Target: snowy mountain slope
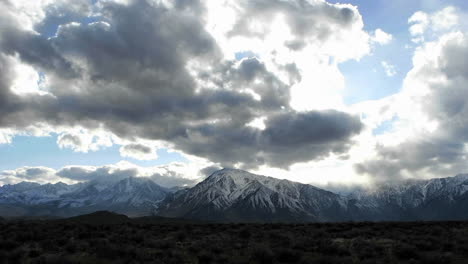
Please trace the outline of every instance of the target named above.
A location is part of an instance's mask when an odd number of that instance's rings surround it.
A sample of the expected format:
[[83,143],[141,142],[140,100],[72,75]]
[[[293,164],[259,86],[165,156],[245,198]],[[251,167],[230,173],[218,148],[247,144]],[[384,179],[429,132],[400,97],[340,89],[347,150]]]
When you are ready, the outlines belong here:
[[134,216],[157,214],[161,216],[218,221],[270,221],[296,222],[309,221],[369,221],[451,220],[468,219],[468,174],[462,174],[455,177],[384,184],[371,190],[362,190],[343,196],[309,185],[249,173],[245,171],[232,169],[224,169],[216,172],[192,188],[184,188],[177,191],[161,187],[150,179],[142,178],[129,178],[118,181],[94,181],[72,185],[61,183],[40,185],[36,183],[24,182],[14,185],[5,185],[0,188],[0,216],[72,216],[102,210],[107,210]]
[[46,202],[57,199],[62,195],[71,192],[75,189],[75,185],[68,185],[60,182],[55,184],[47,184],[41,185],[36,183],[26,182],[22,182],[15,185],[7,185],[0,187],[0,203],[9,204],[13,204],[17,203],[31,205],[38,204]]
[[[38,185],[24,182],[14,185],[7,185],[0,187],[0,210],[8,207],[10,211],[26,215],[45,215],[68,216],[91,212],[99,210],[111,210],[116,212],[123,213],[133,216],[148,215],[156,208],[158,203],[165,198],[170,191],[158,185],[149,179],[137,178],[128,178],[115,182],[101,182],[95,181],[71,185],[67,185],[63,183]],[[11,210],[11,208],[17,208],[17,210]]]
[[229,169],[224,169],[214,173],[201,183],[190,189],[177,192],[166,199],[161,206],[158,212],[160,216],[191,218],[210,220],[239,221],[332,221],[347,220],[347,201],[338,195],[309,185],[249,173],[241,170]]
[[414,181],[408,181],[397,184],[386,184],[369,191],[362,191],[351,194],[348,198],[353,201],[357,202],[356,206],[356,210],[361,211],[368,220],[429,220],[460,219],[468,219],[468,178],[468,174],[461,174],[454,177]]

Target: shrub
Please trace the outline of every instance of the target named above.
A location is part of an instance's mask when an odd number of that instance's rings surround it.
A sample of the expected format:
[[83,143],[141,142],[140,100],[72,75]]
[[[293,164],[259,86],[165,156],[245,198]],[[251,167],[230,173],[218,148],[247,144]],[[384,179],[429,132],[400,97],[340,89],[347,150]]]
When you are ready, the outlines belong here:
[[294,250],[288,249],[282,249],[278,251],[277,258],[280,262],[285,263],[294,263],[298,262],[301,258],[302,256],[302,252]]
[[249,239],[251,236],[251,232],[249,228],[247,226],[246,228],[242,228],[239,233],[239,237],[243,239]]
[[207,264],[212,263],[213,259],[214,259],[212,255],[208,252],[207,251],[203,251],[199,253],[197,257],[198,259],[198,263],[203,264]]
[[394,253],[397,258],[404,260],[417,259],[419,256],[417,249],[413,246],[406,244],[397,244],[394,248]]
[[30,251],[29,252],[28,256],[31,258],[35,258],[40,256],[41,254],[42,253],[38,250],[34,249]]
[[252,250],[251,255],[251,259],[254,263],[265,264],[269,264],[273,262],[274,258],[274,256],[271,250],[263,245],[256,245]]

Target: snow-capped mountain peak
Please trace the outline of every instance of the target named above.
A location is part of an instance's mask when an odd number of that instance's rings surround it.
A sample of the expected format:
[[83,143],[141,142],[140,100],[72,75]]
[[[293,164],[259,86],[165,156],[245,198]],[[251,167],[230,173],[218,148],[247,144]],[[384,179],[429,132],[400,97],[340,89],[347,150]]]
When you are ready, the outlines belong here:
[[[261,219],[266,217],[273,221],[285,219],[291,217],[299,219],[321,220],[328,216],[327,210],[332,210],[345,211],[344,202],[339,195],[308,185],[250,173],[245,171],[234,169],[223,169],[215,172],[203,181],[191,189],[175,193],[160,209],[159,213],[168,216],[203,218],[212,218],[221,220],[225,218],[242,219],[253,221]],[[326,213],[317,212],[322,211]]]
[[132,177],[116,181],[93,181],[71,185],[62,183],[50,184],[22,183],[14,185],[7,185],[0,187],[0,211],[3,206],[22,208],[19,211],[34,215],[45,214],[52,214],[62,216],[76,215],[82,213],[87,213],[99,210],[113,210],[117,212],[126,213],[130,215],[148,215],[156,208],[158,203],[164,199],[169,191],[149,179]]
[[225,221],[315,221],[410,220],[447,220],[468,219],[468,174],[461,174],[454,177],[425,180],[410,180],[403,182],[381,185],[372,189],[360,190],[345,197],[310,185],[259,175],[236,169],[221,169],[193,187],[174,190],[164,188],[147,178],[132,177],[118,180],[93,181],[69,185],[62,183],[40,185],[36,183],[24,182],[13,185],[0,186],[0,213],[5,216],[38,215],[72,216],[102,210],[108,210],[126,214],[130,216],[157,214],[163,216]]

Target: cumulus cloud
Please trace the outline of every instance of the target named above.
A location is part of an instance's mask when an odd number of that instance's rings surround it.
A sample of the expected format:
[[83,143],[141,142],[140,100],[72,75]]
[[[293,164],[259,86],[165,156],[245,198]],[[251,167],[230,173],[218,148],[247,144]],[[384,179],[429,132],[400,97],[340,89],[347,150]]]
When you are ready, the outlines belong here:
[[129,145],[125,145],[120,148],[120,153],[122,157],[128,157],[140,160],[153,160],[157,159],[157,155],[156,150],[152,147],[140,144],[127,144]]
[[[468,95],[468,75],[466,59],[468,55],[468,37],[466,33],[458,30],[452,22],[457,20],[447,18],[442,25],[429,24],[427,30],[434,31],[443,28],[448,30],[435,40],[423,42],[415,52],[413,59],[413,67],[405,79],[402,91],[386,102],[386,108],[392,113],[389,117],[397,117],[393,131],[388,132],[384,140],[377,145],[375,157],[354,166],[358,172],[371,175],[379,180],[419,177],[425,178],[451,176],[468,170],[467,161],[468,125],[468,109],[465,99]],[[448,8],[430,15],[423,16],[419,13],[414,14],[413,19],[433,21],[441,16],[455,16],[454,9]],[[396,141],[390,138],[399,138]]]
[[374,42],[381,45],[385,45],[391,42],[393,38],[393,37],[391,34],[387,33],[381,29],[380,28],[375,30],[371,38],[373,42]]
[[386,61],[382,61],[381,64],[385,72],[388,77],[392,77],[396,75],[397,74],[396,67],[388,62]]
[[194,185],[199,181],[204,178],[204,173],[200,171],[207,165],[203,163],[196,164],[174,163],[152,167],[140,167],[130,163],[125,162],[121,162],[116,164],[103,166],[69,166],[56,170],[45,167],[24,167],[13,170],[4,171],[0,173],[0,185],[9,184],[15,184],[23,181],[36,182],[41,184],[53,182],[54,183],[59,181],[71,184],[73,183],[94,181],[105,182],[114,182],[131,177],[144,177],[152,180],[161,186],[169,188],[177,186],[181,187]]
[[96,151],[104,147],[112,146],[113,142],[110,135],[108,133],[95,131],[91,132],[81,129],[78,130],[74,129],[66,129],[64,132],[60,133],[57,139],[57,145],[61,148],[67,148],[71,149],[76,152],[82,152],[86,153],[89,151]]
[[[232,22],[213,30],[212,22],[219,6],[215,1],[179,1],[175,2],[140,0],[124,1],[62,1],[56,2],[44,1],[33,15],[23,10],[33,10],[30,6],[21,8],[12,1],[0,1],[0,112],[0,128],[22,130],[32,126],[48,125],[51,130],[69,128],[71,132],[60,134],[57,144],[62,147],[84,152],[113,144],[109,138],[101,140],[95,137],[95,131],[101,130],[131,143],[143,140],[167,142],[174,149],[227,165],[253,167],[264,164],[275,167],[287,167],[297,162],[324,158],[331,154],[345,153],[362,126],[358,117],[340,111],[321,111],[317,109],[335,108],[340,99],[318,100],[309,103],[314,110],[305,108],[301,113],[291,106],[293,89],[297,98],[317,98],[311,95],[333,90],[326,81],[317,82],[307,69],[324,70],[330,73],[324,80],[342,80],[336,62],[362,57],[369,52],[369,36],[363,29],[362,19],[356,8],[350,5],[330,4],[323,1],[231,1],[225,6],[235,15]],[[13,87],[18,77],[14,70],[18,63],[29,65],[44,82],[39,95],[15,93]],[[232,59],[236,51],[228,41],[246,37],[264,44],[251,46],[259,56],[239,61]],[[147,160],[150,156],[148,149],[135,144],[121,147],[121,154]],[[271,25],[278,25],[290,33],[287,39],[280,40]],[[262,129],[247,125],[261,117],[266,126]],[[47,31],[53,25],[58,26],[52,37]],[[26,17],[32,26],[26,27],[21,24]],[[236,48],[244,48],[247,41]],[[295,129],[284,129],[285,124]],[[336,63],[327,63],[333,57]],[[271,56],[265,56],[267,50]]]
[[432,39],[434,34],[436,36],[445,31],[455,29],[460,25],[460,14],[455,7],[449,6],[441,10],[430,14],[425,12],[419,11],[415,13],[407,20],[410,25],[409,31],[412,36],[412,41],[415,43],[421,43],[428,39]]
[[69,179],[79,181],[116,181],[131,177],[137,177],[138,173],[137,169],[133,168],[121,168],[118,166],[105,166],[101,167],[81,166],[70,166],[64,168],[57,172],[58,176]]
[[0,185],[7,184],[15,184],[24,181],[35,182],[43,184],[52,182],[54,183],[60,181],[60,177],[55,174],[55,170],[45,167],[25,167],[14,170],[10,170],[4,171],[0,173]]
[[[237,129],[228,123],[215,126],[203,126],[189,132],[185,145],[190,148],[190,153],[200,156],[208,157],[211,161],[229,166],[237,165],[241,167],[250,169],[262,165],[271,165],[286,168],[292,163],[314,159],[323,159],[331,153],[342,153],[348,150],[352,142],[351,138],[361,131],[362,125],[359,118],[337,111],[313,111],[309,112],[283,112],[273,116],[265,121],[265,129],[262,130],[248,126],[241,129]],[[198,145],[197,141],[204,141],[206,145]],[[234,144],[236,148],[225,148]]]

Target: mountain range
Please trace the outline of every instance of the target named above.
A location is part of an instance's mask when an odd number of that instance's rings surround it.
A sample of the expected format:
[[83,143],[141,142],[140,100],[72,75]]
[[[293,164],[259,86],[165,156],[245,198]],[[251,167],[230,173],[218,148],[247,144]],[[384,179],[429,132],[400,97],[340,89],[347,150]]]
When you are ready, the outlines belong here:
[[8,217],[33,216],[46,216],[65,217],[79,215],[101,210],[107,210],[122,213],[131,216],[142,216],[151,214],[157,206],[172,190],[162,187],[150,179],[142,178],[130,177],[119,181],[94,181],[69,185],[60,182],[55,184],[47,184],[41,185],[36,183],[24,182],[13,185],[5,185],[0,188],[0,215]]
[[425,180],[415,180],[392,184],[384,184],[372,189],[356,191],[346,195],[341,195],[306,184],[253,174],[245,171],[233,169],[223,169],[215,172],[198,184],[190,188],[176,188],[170,189],[162,187],[150,179],[133,177],[117,181],[94,181],[70,185],[62,183],[40,185],[36,183],[25,182],[0,187],[0,217],[43,216],[68,217],[103,210],[113,211],[131,216],[157,215],[163,217],[192,219],[210,221],[237,222],[295,222],[382,221],[447,220],[457,220],[468,219],[468,174],[461,174],[454,177]]

